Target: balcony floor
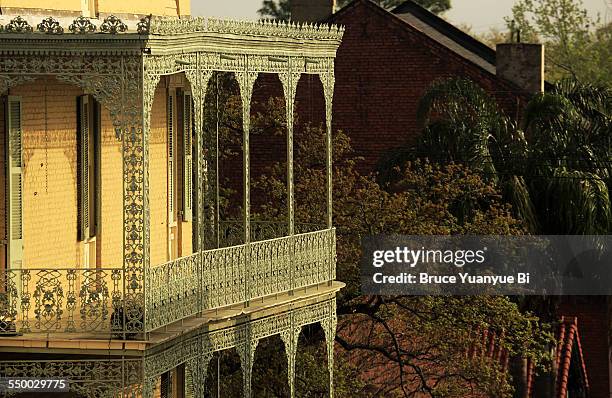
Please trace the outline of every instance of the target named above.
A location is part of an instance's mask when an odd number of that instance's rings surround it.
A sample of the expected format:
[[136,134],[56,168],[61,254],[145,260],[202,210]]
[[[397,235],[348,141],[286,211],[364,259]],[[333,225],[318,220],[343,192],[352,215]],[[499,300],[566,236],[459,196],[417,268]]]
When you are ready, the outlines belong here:
[[183,335],[196,331],[205,327],[209,332],[237,325],[291,309],[313,304],[334,297],[339,290],[346,285],[342,282],[334,281],[295,290],[292,295],[285,293],[265,297],[250,302],[248,307],[243,303],[206,311],[198,316],[193,316],[156,330],[150,333],[148,341],[140,340],[124,340],[112,339],[110,335],[75,333],[26,334],[18,336],[0,337],[0,352],[23,353],[67,354],[112,355],[142,356],[146,351],[170,345]]

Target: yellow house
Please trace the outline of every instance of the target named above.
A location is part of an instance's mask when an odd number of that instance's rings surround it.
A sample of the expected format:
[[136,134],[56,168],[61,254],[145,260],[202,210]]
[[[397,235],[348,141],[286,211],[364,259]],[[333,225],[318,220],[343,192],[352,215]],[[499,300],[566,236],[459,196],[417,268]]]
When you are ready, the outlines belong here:
[[[344,31],[337,27],[264,22],[241,22],[189,17],[189,0],[58,0],[52,3],[30,0],[0,0],[0,93],[2,97],[0,129],[1,161],[6,173],[0,173],[3,199],[0,203],[2,241],[0,271],[0,377],[67,378],[69,391],[89,397],[150,396],[201,396],[212,353],[236,347],[242,364],[244,397],[251,396],[251,371],[258,340],[279,334],[287,350],[289,383],[294,397],[295,354],[301,326],[320,322],[327,338],[331,396],[336,309],[335,294],[343,285],[335,280],[335,233],[331,219],[331,115],[334,81],[334,59]],[[274,238],[257,236],[250,211],[250,109],[254,83],[261,73],[277,73],[285,93],[287,120],[293,120],[296,89],[303,75],[319,76],[326,100],[327,136],[327,225],[307,233],[295,233],[293,186],[293,123],[287,124],[287,218]],[[214,71],[231,72],[239,83],[243,118],[243,213],[239,243],[224,243],[215,195],[218,190],[216,136],[203,130],[206,88]],[[164,386],[170,383],[179,386],[170,394]]]
[[91,18],[98,18],[110,15],[122,16],[135,15],[144,15],[169,16],[173,17],[190,15],[190,0],[134,0],[130,1],[112,0],[57,0],[52,2],[37,0],[2,0],[0,3],[0,9],[5,16],[7,13],[32,14],[40,14],[46,16],[52,15],[59,16],[85,16]]

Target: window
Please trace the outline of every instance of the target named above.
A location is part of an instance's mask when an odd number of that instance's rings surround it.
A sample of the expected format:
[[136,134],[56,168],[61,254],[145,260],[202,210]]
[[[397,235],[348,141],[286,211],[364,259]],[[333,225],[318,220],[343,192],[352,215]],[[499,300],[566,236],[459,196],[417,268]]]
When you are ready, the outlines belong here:
[[[173,259],[183,255],[184,233],[187,231],[181,223],[193,221],[193,103],[191,92],[174,87],[169,87],[167,95],[167,127],[168,191],[169,258]],[[192,236],[190,234],[189,238],[191,243]]]
[[7,241],[6,262],[9,269],[20,269],[22,265],[23,253],[22,214],[22,165],[22,106],[20,97],[8,96],[5,102],[5,134],[6,138],[5,147],[5,169],[6,183],[5,192],[7,192],[6,199],[6,227]]
[[176,170],[175,165],[176,145],[175,138],[176,113],[175,109],[176,97],[176,89],[170,89],[167,98],[167,139],[168,151],[167,155],[168,163],[167,167],[168,171],[168,222],[171,227],[175,222],[176,190],[175,178]]
[[184,222],[192,222],[193,214],[193,103],[191,92],[178,89],[169,90],[167,107],[168,155],[168,210],[171,225],[178,219]]
[[95,247],[93,243],[100,228],[100,210],[99,206],[100,182],[99,172],[100,156],[99,146],[100,142],[100,106],[90,95],[79,96],[77,103],[77,192],[78,218],[78,240],[87,243],[84,264],[95,262]]
[[183,157],[182,178],[183,182],[182,187],[182,201],[181,206],[183,220],[187,222],[193,220],[193,138],[193,102],[191,92],[183,92],[182,121],[182,143]]

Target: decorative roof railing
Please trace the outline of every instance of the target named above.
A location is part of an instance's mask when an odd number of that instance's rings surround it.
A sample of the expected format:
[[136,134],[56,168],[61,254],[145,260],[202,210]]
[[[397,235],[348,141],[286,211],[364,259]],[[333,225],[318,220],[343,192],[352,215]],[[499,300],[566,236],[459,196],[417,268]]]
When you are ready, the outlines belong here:
[[293,22],[288,22],[272,20],[252,21],[226,20],[222,19],[197,17],[184,19],[161,17],[152,17],[150,28],[150,34],[173,34],[199,32],[218,33],[224,33],[240,35],[284,37],[298,39],[341,40],[344,32],[344,27],[335,25],[319,24],[300,24]]
[[26,17],[16,16],[3,25],[0,22],[0,33],[41,34],[55,35],[70,34],[107,34],[136,33],[142,35],[171,35],[195,33],[208,33],[259,36],[276,37],[304,40],[329,40],[340,41],[344,33],[344,27],[335,25],[287,22],[270,20],[256,21],[249,21],[227,20],[204,17],[167,17],[147,16],[137,20],[129,20],[123,21],[114,15],[110,15],[101,21],[80,16],[72,21],[65,18],[56,19],[50,16],[37,23],[31,16]]

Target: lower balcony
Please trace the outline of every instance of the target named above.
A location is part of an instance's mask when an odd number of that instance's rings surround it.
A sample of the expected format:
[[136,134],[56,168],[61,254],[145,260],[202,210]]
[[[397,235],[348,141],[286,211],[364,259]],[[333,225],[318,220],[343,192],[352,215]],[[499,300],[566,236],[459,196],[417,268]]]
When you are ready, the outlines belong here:
[[[122,269],[63,269],[59,268],[39,269],[16,269],[4,271],[0,288],[0,335],[78,333],[87,338],[99,339],[135,337],[134,331],[125,327],[126,311],[137,311],[144,324],[144,332],[148,333],[207,311],[242,304],[246,307],[253,301],[335,280],[335,229],[328,229],[235,245],[204,251],[146,269],[144,275],[144,303],[126,307],[126,283],[139,283],[127,280]],[[263,231],[259,238],[268,236]],[[227,236],[235,239],[233,232]]]

